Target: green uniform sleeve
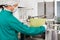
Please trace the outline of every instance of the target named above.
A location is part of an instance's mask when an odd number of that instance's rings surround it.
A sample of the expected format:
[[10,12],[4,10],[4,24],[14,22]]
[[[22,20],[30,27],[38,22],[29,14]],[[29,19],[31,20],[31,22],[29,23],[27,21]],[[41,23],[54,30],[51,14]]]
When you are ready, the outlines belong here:
[[45,28],[43,26],[37,27],[29,27],[15,18],[16,17],[12,16],[9,18],[9,25],[15,30],[24,34],[30,35],[34,35],[41,34],[45,32]]

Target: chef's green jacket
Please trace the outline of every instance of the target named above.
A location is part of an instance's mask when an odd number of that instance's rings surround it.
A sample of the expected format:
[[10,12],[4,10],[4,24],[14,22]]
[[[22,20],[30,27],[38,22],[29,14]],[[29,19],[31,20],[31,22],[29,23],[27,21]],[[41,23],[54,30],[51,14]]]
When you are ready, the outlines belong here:
[[35,27],[29,27],[15,18],[12,13],[13,12],[11,12],[7,10],[2,10],[0,13],[0,40],[18,40],[18,32],[20,32],[24,34],[30,35],[34,36],[32,35],[36,35],[41,34],[45,32],[45,30],[44,26],[37,27],[33,28]]

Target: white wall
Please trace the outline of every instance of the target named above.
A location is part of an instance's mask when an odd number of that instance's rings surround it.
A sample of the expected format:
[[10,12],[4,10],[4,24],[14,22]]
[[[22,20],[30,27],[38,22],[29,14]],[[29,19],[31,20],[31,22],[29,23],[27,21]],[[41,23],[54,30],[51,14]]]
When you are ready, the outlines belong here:
[[[33,16],[37,16],[38,11],[37,10],[37,2],[44,2],[45,1],[50,2],[54,0],[20,0],[19,6],[28,8],[29,9],[31,10],[27,10],[27,14]],[[19,13],[16,12],[14,15],[18,18],[19,17]],[[0,1],[1,4],[3,2],[1,1]],[[32,10],[32,8],[33,8],[33,9]]]
[[31,11],[27,13],[29,13],[30,14],[31,12],[31,16],[37,16],[38,14],[37,15],[38,12],[37,7],[37,3],[40,2],[44,2],[44,1],[48,2],[52,2],[54,0],[25,0],[25,5],[24,6],[26,7],[33,8],[32,13]]
[[[37,16],[37,0],[20,0],[20,2],[19,6],[22,7],[26,7],[27,8],[27,12],[26,13],[30,16]],[[18,12],[14,13],[14,16],[18,18],[19,20],[19,13],[21,12],[17,13]],[[24,12],[23,11],[23,13],[24,13]]]
[[[50,2],[54,0],[20,0],[20,2],[19,6],[24,7],[25,7],[29,10],[27,10],[27,14],[30,16],[37,16],[38,14],[38,7],[37,9],[38,5],[37,7],[37,2],[45,2],[43,1]],[[18,17],[18,16],[14,15],[17,17]],[[16,14],[18,15],[18,13]]]
[[[29,9],[30,8],[30,11],[28,10],[29,12],[28,12],[28,16],[30,14],[31,16],[37,16],[37,4],[36,4],[36,0],[25,0],[26,3],[25,7],[27,7]],[[31,11],[31,10],[33,10]],[[33,9],[32,9],[33,8]]]

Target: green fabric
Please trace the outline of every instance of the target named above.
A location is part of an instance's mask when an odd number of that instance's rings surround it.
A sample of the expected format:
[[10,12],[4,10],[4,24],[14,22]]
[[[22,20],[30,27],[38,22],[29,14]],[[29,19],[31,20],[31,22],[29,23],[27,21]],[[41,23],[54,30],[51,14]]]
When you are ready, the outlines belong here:
[[6,10],[2,10],[0,14],[0,40],[18,40],[18,35],[17,37],[18,33],[19,32],[20,32],[24,34],[30,35],[34,35],[41,34],[44,32],[45,32],[45,28],[42,26],[34,28],[35,27],[29,27],[23,23],[17,20],[12,14],[13,13]]

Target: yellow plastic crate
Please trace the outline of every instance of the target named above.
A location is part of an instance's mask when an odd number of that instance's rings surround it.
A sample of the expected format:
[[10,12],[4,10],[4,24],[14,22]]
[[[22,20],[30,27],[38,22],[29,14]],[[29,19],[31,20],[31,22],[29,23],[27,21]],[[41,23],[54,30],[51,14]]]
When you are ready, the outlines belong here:
[[44,25],[46,20],[45,18],[30,18],[30,24],[29,22],[30,26],[36,27]]

